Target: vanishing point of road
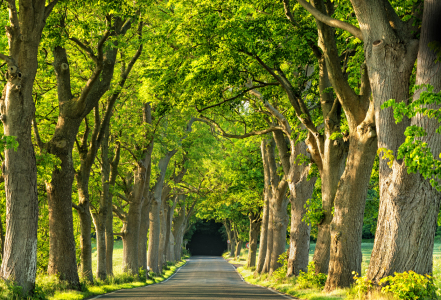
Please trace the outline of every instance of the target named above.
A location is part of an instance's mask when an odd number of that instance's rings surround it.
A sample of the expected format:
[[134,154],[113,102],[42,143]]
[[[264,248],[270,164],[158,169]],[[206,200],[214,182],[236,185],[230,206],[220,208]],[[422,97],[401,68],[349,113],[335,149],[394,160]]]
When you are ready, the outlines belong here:
[[262,299],[266,300],[291,299],[295,299],[288,296],[280,294],[268,289],[248,284],[244,282],[232,265],[225,261],[222,257],[202,256],[193,256],[188,261],[186,265],[179,269],[175,275],[165,282],[134,289],[122,290],[96,297],[95,299],[104,300],[108,299],[119,300],[127,299],[140,300],[142,299],[169,300],[181,299],[186,300],[219,300],[232,299],[236,300],[249,299]]

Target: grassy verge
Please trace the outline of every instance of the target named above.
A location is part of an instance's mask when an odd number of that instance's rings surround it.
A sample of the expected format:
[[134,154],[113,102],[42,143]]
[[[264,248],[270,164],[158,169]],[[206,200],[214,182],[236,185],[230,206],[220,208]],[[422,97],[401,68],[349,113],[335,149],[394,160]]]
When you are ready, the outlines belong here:
[[[369,294],[365,294],[360,286],[337,290],[329,293],[323,291],[325,281],[317,277],[313,272],[309,273],[304,273],[297,277],[286,277],[286,269],[281,268],[274,272],[270,278],[267,274],[255,274],[255,268],[247,268],[246,265],[248,250],[244,249],[239,257],[229,257],[229,253],[224,253],[223,257],[235,266],[246,282],[255,285],[273,289],[277,291],[300,299],[321,300],[331,299],[376,300],[388,300],[397,299],[390,293],[384,293],[374,289]],[[434,251],[433,282],[436,288],[438,288],[437,294],[437,299],[441,299],[440,295],[441,287],[441,247],[436,243]],[[372,252],[372,244],[366,243],[362,246],[363,253],[362,276],[366,271],[368,266],[371,250]],[[413,287],[413,283],[409,283],[407,287],[405,285],[402,289]],[[434,295],[430,299],[436,298]]]
[[[128,289],[140,287],[157,283],[164,281],[175,273],[178,268],[184,265],[186,261],[183,260],[175,264],[169,264],[163,271],[161,275],[147,279],[141,275],[138,277],[125,273],[118,274],[113,277],[110,277],[103,281],[95,280],[93,284],[83,283],[82,291],[62,290],[58,290],[53,293],[53,296],[48,297],[48,299],[67,300],[77,300],[89,298],[89,297],[107,293],[122,289]],[[38,281],[37,286],[38,288]]]
[[[81,286],[80,291],[74,290],[70,290],[67,282],[60,280],[55,276],[41,275],[37,276],[36,283],[36,287],[33,295],[24,299],[47,300],[74,300],[87,299],[94,296],[111,292],[122,289],[128,289],[135,288],[162,282],[174,274],[179,267],[183,266],[186,262],[185,257],[182,261],[175,263],[168,263],[161,275],[150,274],[151,278],[147,278],[145,272],[140,272],[139,276],[135,276],[129,273],[120,272],[115,272],[114,276],[110,276],[104,280],[95,279],[93,283],[81,280]],[[16,300],[24,298],[19,297],[21,287],[10,285],[0,280],[0,299]]]

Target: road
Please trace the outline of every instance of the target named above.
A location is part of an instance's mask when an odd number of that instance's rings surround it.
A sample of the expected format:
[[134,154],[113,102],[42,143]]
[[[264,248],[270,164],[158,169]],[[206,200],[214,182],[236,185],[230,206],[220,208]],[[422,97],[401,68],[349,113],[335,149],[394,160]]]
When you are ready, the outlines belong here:
[[171,300],[178,299],[217,300],[232,299],[236,300],[247,299],[275,299],[295,299],[288,296],[283,295],[264,288],[250,285],[243,281],[232,265],[227,262],[221,257],[199,256],[193,256],[188,261],[175,275],[165,282],[135,289],[123,290],[93,298],[101,300],[110,299],[117,300],[128,299],[138,300],[142,299]]

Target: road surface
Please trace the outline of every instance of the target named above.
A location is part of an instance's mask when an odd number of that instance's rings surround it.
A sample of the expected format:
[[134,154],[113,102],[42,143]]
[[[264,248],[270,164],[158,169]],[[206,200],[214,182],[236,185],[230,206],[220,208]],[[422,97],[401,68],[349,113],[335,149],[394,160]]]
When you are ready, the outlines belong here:
[[273,299],[295,299],[288,296],[283,295],[264,288],[250,285],[243,281],[232,265],[227,262],[221,257],[199,256],[193,256],[188,260],[187,264],[178,271],[175,275],[165,282],[140,288],[118,291],[93,298],[101,300],[110,299],[117,300],[129,299],[138,300],[142,299],[169,300],[181,299],[186,300],[214,300],[232,299],[236,300],[247,299],[262,299],[266,300]]

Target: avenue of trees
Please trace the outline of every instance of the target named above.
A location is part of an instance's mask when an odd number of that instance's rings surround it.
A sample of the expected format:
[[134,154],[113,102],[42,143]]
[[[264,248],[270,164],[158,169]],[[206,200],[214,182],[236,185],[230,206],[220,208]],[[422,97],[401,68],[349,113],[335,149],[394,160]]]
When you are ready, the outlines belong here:
[[[0,79],[2,86],[0,117],[2,123],[1,158],[1,278],[21,286],[24,294],[34,291],[36,274],[56,275],[77,290],[82,280],[104,279],[113,275],[113,240],[123,239],[123,269],[135,275],[143,269],[159,274],[168,261],[181,260],[185,236],[196,221],[213,219],[224,224],[231,257],[239,254],[244,242],[250,242],[248,267],[255,267],[256,273],[272,273],[280,267],[279,256],[287,250],[287,277],[308,269],[310,240],[317,241],[313,258],[315,273],[327,273],[326,292],[352,285],[354,272],[361,274],[361,240],[366,231],[376,237],[366,277],[376,283],[387,276],[410,270],[420,274],[432,274],[433,250],[441,199],[441,17],[441,1],[435,0],[263,0],[259,1],[219,0],[120,1],[106,0],[7,0],[0,2]],[[97,254],[96,270],[92,268],[93,246]]]

